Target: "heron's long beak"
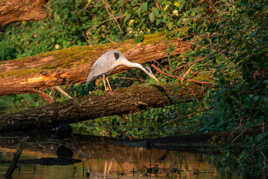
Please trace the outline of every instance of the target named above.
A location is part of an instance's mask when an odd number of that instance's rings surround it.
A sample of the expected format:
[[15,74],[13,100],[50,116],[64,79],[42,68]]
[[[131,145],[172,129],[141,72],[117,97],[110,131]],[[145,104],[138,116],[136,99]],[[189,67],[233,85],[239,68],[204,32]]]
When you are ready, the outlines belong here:
[[156,81],[159,82],[159,81],[153,74],[148,72],[147,74]]
[[159,81],[153,74],[150,69],[145,68],[143,67],[142,69],[145,73],[156,81],[159,82]]

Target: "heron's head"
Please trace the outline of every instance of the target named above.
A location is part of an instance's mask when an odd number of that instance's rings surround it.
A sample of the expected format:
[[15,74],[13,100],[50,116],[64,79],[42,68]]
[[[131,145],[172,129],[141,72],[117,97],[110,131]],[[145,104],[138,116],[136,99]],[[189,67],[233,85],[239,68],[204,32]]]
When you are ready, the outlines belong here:
[[120,64],[126,62],[124,61],[128,61],[126,57],[120,52],[117,50],[113,50],[111,51],[112,53],[112,57],[113,55],[114,62]]
[[120,56],[120,52],[118,51],[117,51],[113,52],[113,53],[115,60],[118,60]]

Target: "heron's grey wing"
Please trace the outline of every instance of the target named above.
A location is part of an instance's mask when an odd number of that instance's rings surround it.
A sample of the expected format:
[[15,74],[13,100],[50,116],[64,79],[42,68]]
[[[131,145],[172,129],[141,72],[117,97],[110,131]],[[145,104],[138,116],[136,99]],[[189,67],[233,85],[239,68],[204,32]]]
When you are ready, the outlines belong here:
[[106,53],[102,55],[102,56],[98,58],[91,68],[91,70],[89,74],[87,79],[87,83],[93,80],[99,76],[103,74],[106,74],[110,72],[114,69],[114,56],[112,52],[108,53]]

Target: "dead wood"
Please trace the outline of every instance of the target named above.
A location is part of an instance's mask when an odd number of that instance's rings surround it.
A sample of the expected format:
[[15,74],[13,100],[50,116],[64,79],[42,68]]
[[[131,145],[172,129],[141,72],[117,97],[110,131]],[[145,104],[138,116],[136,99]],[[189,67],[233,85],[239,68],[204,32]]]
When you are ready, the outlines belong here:
[[6,178],[11,178],[14,171],[17,167],[17,164],[23,150],[24,144],[28,139],[30,137],[24,137],[20,142],[18,146],[17,145],[17,149],[13,156],[13,158],[5,175]]
[[172,86],[155,86],[141,87],[134,85],[128,88],[121,88],[117,89],[111,93],[106,93],[102,96],[93,95],[81,97],[74,100],[68,100],[61,104],[57,103],[50,104],[46,106],[29,110],[29,111],[13,114],[8,114],[0,116],[0,132],[8,131],[12,131],[38,129],[51,128],[55,127],[61,123],[72,123],[87,120],[92,120],[99,117],[124,114],[133,112],[139,110],[154,107],[160,107],[174,103],[188,101],[202,97],[204,93],[204,89],[201,86],[192,84],[184,87]]
[[[182,84],[184,80],[184,77],[177,76],[170,74],[167,73],[162,71],[157,67],[153,64],[151,66],[158,72],[161,74],[162,74],[169,77],[179,79],[181,82]],[[192,82],[198,84],[212,85],[211,86],[215,83],[210,82],[200,81],[192,79],[186,79],[186,81]]]
[[10,23],[18,21],[33,20],[40,20],[45,18],[46,14],[43,8],[43,7],[46,2],[46,0],[26,0],[28,1],[22,0],[1,0],[0,3],[0,26],[3,26]]
[[[35,89],[41,89],[68,84],[80,83],[85,81],[91,66],[98,57],[109,49],[118,49],[131,61],[141,63],[151,62],[165,57],[179,54],[191,50],[191,42],[183,41],[179,38],[167,41],[163,33],[155,34],[146,36],[142,43],[137,43],[133,40],[128,40],[124,42],[105,44],[74,47],[61,50],[58,50],[25,58],[0,62],[0,96],[23,93],[27,93]],[[115,73],[122,71],[121,67]],[[169,52],[172,47],[173,51]]]

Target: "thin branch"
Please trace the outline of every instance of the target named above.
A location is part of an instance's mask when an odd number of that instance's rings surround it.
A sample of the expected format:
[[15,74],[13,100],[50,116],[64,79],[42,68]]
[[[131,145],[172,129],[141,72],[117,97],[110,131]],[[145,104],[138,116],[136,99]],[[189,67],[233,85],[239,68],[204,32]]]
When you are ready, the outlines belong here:
[[111,11],[110,13],[111,9],[111,8],[108,2],[105,1],[107,0],[102,0],[103,3],[108,14],[111,16],[118,27],[121,33],[122,31],[122,30],[120,26],[120,25],[115,17],[112,13]]
[[24,137],[18,145],[17,148],[16,152],[15,152],[11,163],[10,164],[10,165],[5,175],[6,178],[11,178],[12,175],[14,171],[17,167],[17,163],[20,157],[24,147],[24,143],[30,138],[28,137]]
[[[128,77],[120,76],[122,77],[118,77],[118,79],[129,80],[134,81],[138,80],[136,79],[138,78],[131,77]],[[139,80],[143,82],[145,80],[140,79],[137,79]]]
[[109,21],[113,20],[115,19],[113,18],[118,19],[125,17],[125,15],[121,15],[119,16],[110,18],[103,21],[98,24],[97,24],[93,26],[89,29],[88,29],[86,33],[91,31],[93,29]]
[[[153,64],[151,66],[158,72],[161,74],[162,74],[169,77],[179,79],[181,81],[182,81],[182,77],[177,76],[170,74],[169,74],[165,72],[164,72],[157,67]],[[215,83],[209,82],[204,82],[192,79],[186,79],[186,81],[187,81],[199,84],[205,84],[212,85]]]
[[155,69],[155,70],[161,74],[162,74],[169,77],[179,79],[181,80],[181,77],[170,74],[167,73],[162,71],[157,67],[153,64],[150,65]]
[[233,139],[231,143],[234,143],[235,141],[246,133],[248,129],[246,127],[242,132]]
[[49,104],[54,103],[54,100],[51,96],[40,90],[34,89],[34,88],[30,90],[28,90],[28,92],[35,93],[40,96],[43,100],[49,103]]
[[70,99],[74,99],[72,97],[59,86],[55,86],[54,88],[59,92],[66,97]]
[[182,78],[181,82],[183,82],[186,77],[191,71],[194,65],[199,62],[205,59],[206,58],[198,58],[198,59],[191,63],[191,65],[187,71],[185,73]]
[[200,81],[192,79],[187,79],[187,81],[195,83],[200,84],[213,85],[215,83],[210,82]]
[[263,157],[265,162],[268,162],[267,158],[263,152],[261,150],[261,153]]
[[161,127],[163,127],[171,123],[173,123],[177,121],[181,121],[187,118],[190,118],[194,116],[195,114],[195,112],[185,115],[182,116],[177,118],[166,121],[164,124],[163,123]]
[[192,64],[190,67],[185,73],[182,77],[181,80],[182,83],[186,77],[190,72],[192,68],[195,64]]

